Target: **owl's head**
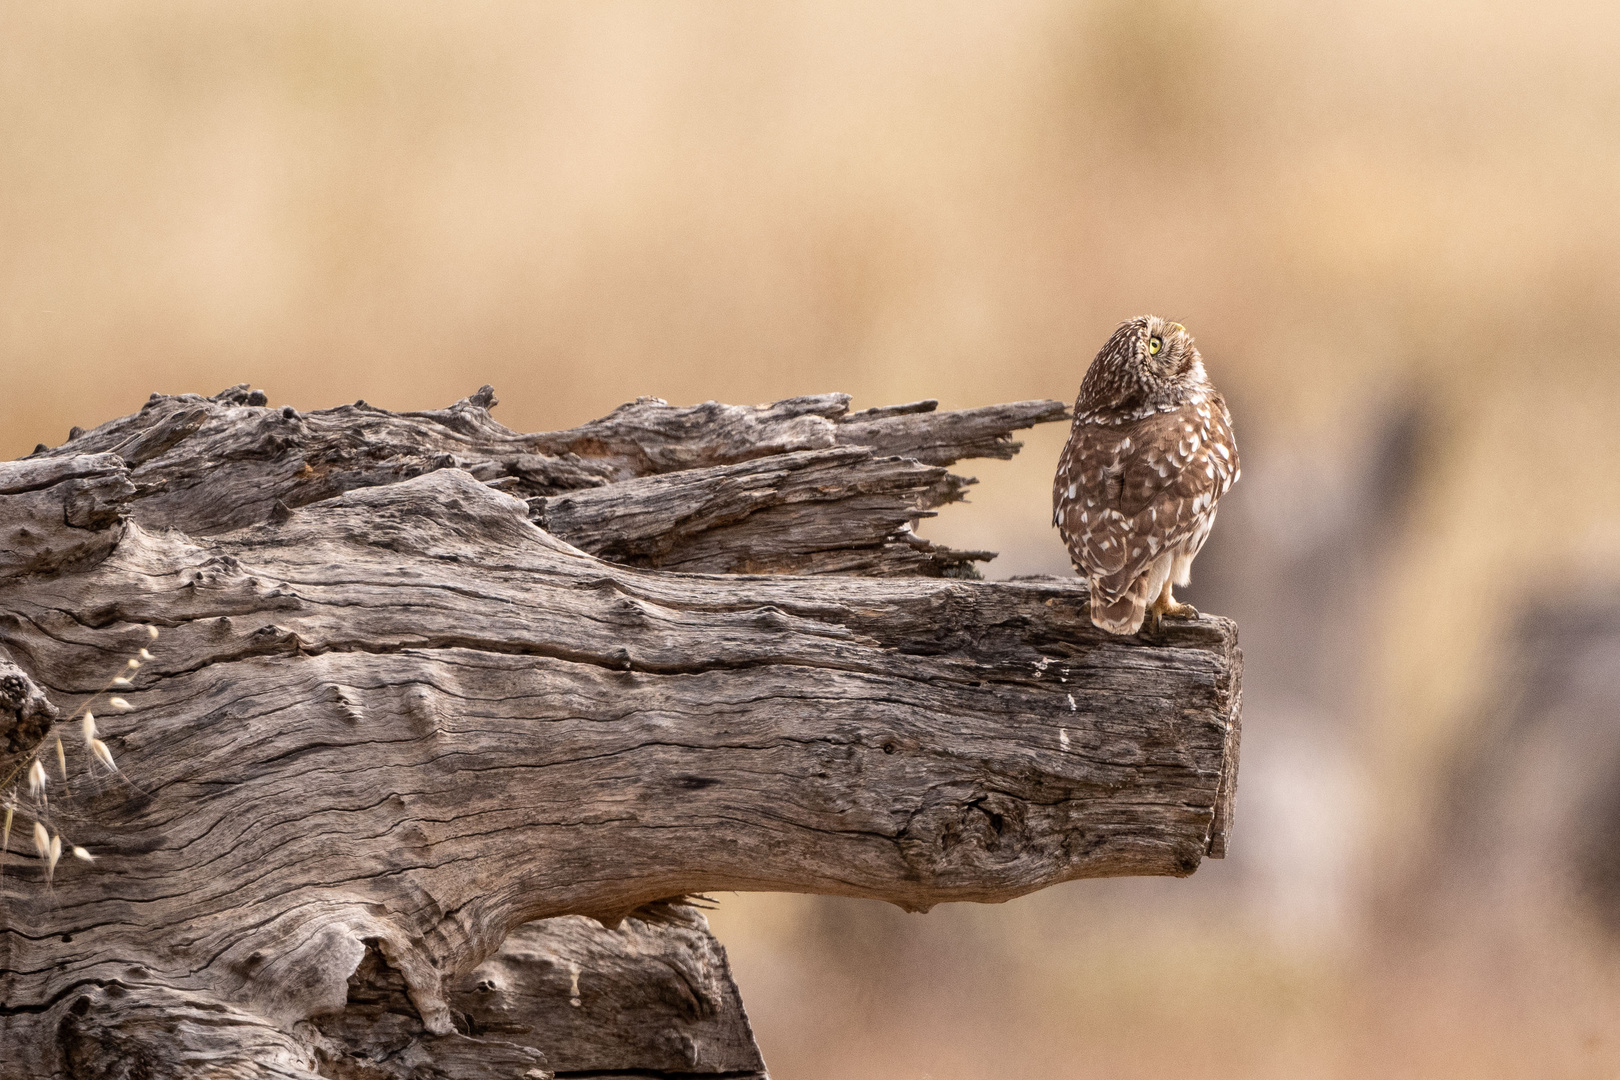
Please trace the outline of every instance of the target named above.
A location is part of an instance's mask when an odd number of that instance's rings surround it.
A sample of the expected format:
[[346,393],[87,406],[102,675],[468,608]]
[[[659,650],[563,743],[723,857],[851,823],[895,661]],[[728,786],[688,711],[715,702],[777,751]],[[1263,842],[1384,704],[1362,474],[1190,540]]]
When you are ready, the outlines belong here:
[[1185,327],[1156,316],[1141,316],[1121,323],[1094,359],[1084,378],[1076,411],[1131,412],[1140,409],[1179,404],[1194,394],[1210,387],[1198,350]]

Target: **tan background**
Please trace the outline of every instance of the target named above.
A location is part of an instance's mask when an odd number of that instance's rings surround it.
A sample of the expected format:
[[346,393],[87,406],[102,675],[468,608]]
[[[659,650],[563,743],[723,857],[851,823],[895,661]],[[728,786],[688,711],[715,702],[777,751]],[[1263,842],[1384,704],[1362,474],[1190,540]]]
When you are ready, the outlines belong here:
[[[1613,4],[1490,0],[1284,0],[823,4],[11,2],[0,2],[0,455],[12,457],[138,407],[150,391],[210,393],[243,380],[303,409],[363,398],[394,409],[439,407],[492,382],[503,422],[522,431],[571,426],[638,395],[747,402],[842,389],[861,407],[932,396],[952,407],[1073,394],[1089,357],[1119,319],[1149,310],[1185,321],[1233,404],[1246,469],[1191,598],[1241,617],[1250,661],[1248,726],[1234,857],[1184,882],[1076,883],[1005,906],[906,916],[861,904],[788,897],[724,897],[712,920],[732,954],[768,1060],[777,1077],[1613,1076],[1620,1071],[1620,961],[1586,914],[1525,901],[1451,936],[1407,934],[1449,767],[1495,696],[1510,621],[1531,601],[1604,593],[1620,576],[1620,11]],[[924,532],[1004,554],[990,574],[1067,570],[1048,520],[1048,479],[1063,432],[1037,431],[1017,462],[973,467],[983,485]],[[1393,486],[1361,483],[1393,431],[1415,431]],[[1302,550],[1291,578],[1268,569]]]

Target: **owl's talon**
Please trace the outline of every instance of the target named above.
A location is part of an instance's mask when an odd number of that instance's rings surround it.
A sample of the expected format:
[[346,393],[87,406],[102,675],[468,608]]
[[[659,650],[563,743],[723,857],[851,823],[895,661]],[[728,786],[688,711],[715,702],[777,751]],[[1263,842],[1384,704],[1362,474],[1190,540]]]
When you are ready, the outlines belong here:
[[1190,619],[1197,619],[1200,613],[1193,605],[1182,602],[1178,602],[1166,608],[1159,613],[1160,617],[1167,616]]

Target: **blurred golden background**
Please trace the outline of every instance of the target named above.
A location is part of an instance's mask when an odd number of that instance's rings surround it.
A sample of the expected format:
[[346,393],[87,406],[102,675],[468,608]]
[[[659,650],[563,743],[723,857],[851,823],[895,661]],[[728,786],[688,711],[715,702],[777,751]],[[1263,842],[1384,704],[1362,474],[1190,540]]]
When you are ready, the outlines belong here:
[[[748,403],[842,389],[861,407],[936,396],[947,408],[1074,394],[1087,361],[1120,319],[1152,310],[1189,325],[1233,407],[1246,470],[1194,575],[1193,603],[1240,619],[1247,657],[1244,754],[1233,855],[1185,881],[1078,882],[997,908],[943,908],[921,917],[841,899],[726,896],[714,916],[776,1077],[1613,1077],[1620,1073],[1620,89],[1620,7],[1560,0],[1145,0],[843,3],[107,2],[0,5],[0,451],[7,459],[137,408],[151,391],[209,393],[245,380],[304,410],[362,398],[393,409],[437,408],[492,382],[503,422],[522,431],[574,426],[638,395]],[[1049,425],[1013,463],[974,463],[982,486],[923,530],[951,544],[1003,551],[989,575],[1069,570],[1049,520],[1049,477],[1064,433]]]

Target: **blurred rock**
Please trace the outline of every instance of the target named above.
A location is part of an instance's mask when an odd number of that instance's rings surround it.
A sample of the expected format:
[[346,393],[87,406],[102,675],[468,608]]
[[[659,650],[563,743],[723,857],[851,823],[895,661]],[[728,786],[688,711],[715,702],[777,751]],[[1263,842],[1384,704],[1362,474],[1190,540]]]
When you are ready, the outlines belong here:
[[1516,926],[1565,921],[1573,914],[1594,919],[1611,934],[1620,937],[1620,591],[1592,596],[1558,595],[1531,604],[1511,631],[1502,655],[1506,658],[1486,715],[1460,756],[1450,786],[1449,807],[1433,841],[1435,853],[1414,889],[1428,895],[1431,918],[1464,911]]

